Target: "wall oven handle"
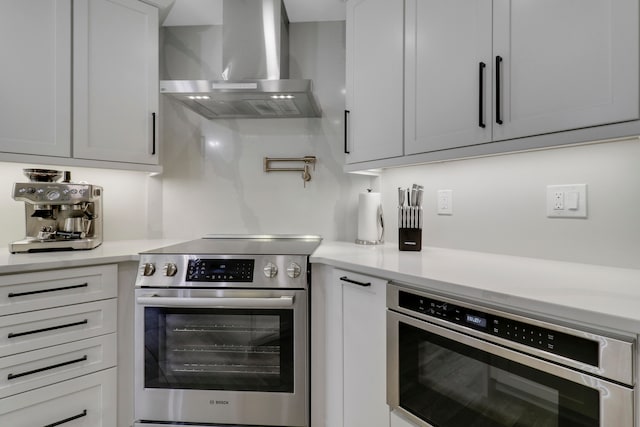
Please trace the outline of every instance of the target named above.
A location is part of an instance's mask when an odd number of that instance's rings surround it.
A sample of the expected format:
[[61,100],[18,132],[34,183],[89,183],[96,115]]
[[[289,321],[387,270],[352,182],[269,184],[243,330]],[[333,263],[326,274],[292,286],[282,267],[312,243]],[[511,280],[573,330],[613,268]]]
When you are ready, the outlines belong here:
[[281,308],[292,307],[294,303],[294,296],[284,296],[269,298],[210,298],[194,297],[190,298],[172,297],[163,297],[150,295],[137,298],[137,303],[145,306],[168,307],[183,307],[187,308],[192,307],[223,308]]

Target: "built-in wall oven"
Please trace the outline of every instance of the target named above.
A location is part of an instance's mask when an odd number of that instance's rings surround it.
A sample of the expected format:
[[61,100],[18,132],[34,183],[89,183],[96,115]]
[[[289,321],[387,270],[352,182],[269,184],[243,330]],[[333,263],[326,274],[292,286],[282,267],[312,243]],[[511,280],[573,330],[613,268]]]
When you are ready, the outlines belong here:
[[402,285],[390,284],[387,293],[388,361],[388,403],[392,409],[419,426],[442,427],[634,427],[634,360],[635,344],[633,338],[593,332],[521,316],[433,294]]
[[140,271],[135,290],[135,427],[172,426],[270,426],[307,427],[309,423],[309,390],[308,287],[310,279],[308,257],[320,240],[313,236],[211,236],[206,238],[141,254]]

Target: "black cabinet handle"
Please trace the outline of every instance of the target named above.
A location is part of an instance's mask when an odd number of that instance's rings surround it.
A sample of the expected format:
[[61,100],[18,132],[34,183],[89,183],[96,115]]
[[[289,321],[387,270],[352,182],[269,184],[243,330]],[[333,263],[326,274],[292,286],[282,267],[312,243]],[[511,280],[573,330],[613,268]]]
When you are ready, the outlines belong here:
[[501,56],[496,56],[495,65],[496,89],[495,88],[496,96],[496,123],[502,125],[503,123],[501,115],[501,66],[503,59]]
[[350,279],[346,276],[342,276],[344,277],[340,277],[340,280],[348,283],[354,284],[365,287],[368,287],[372,285],[371,282],[361,282]]
[[350,154],[350,152],[348,149],[348,117],[350,113],[350,111],[345,109],[344,114],[344,153],[346,154]]
[[81,288],[88,287],[88,283],[83,283],[83,284],[67,286],[63,287],[54,288],[32,291],[22,292],[16,293],[12,292],[8,294],[8,298],[12,298],[25,296],[39,294],[43,293],[56,292],[65,290]]
[[8,338],[13,338],[44,332],[71,327],[86,324],[88,324],[88,320],[86,318],[85,320],[62,325],[54,326],[46,328],[37,329],[25,332],[13,333],[8,333]]
[[56,364],[41,368],[23,372],[16,374],[8,374],[7,379],[10,380],[30,375],[61,367],[85,361],[89,358],[85,355],[81,358]]
[[87,411],[86,408],[83,412],[79,414],[59,421],[43,426],[44,427],[55,427],[72,421],[86,416],[87,415]]
[[156,153],[156,113],[152,111],[152,153],[150,154],[155,155]]
[[479,65],[479,127],[484,128],[486,127],[484,120],[484,71],[487,65],[483,62],[480,62]]

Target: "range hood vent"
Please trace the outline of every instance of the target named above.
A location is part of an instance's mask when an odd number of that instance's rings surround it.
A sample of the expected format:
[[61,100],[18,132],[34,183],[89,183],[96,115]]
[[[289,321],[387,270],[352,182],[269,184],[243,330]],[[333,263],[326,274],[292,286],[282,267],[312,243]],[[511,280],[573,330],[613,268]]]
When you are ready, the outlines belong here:
[[312,81],[289,79],[289,62],[288,17],[282,0],[223,0],[222,51],[222,80],[164,80],[159,83],[161,93],[176,99],[195,112],[209,119],[228,118],[275,118],[320,117],[321,112],[312,90]]

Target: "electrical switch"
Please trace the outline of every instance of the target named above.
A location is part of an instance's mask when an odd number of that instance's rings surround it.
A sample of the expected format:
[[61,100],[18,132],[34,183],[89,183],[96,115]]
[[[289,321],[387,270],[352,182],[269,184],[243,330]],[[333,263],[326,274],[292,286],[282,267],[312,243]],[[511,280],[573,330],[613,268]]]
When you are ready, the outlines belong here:
[[572,185],[547,185],[547,203],[546,210],[548,218],[587,218],[587,184],[574,184]]

